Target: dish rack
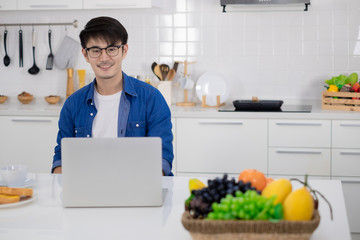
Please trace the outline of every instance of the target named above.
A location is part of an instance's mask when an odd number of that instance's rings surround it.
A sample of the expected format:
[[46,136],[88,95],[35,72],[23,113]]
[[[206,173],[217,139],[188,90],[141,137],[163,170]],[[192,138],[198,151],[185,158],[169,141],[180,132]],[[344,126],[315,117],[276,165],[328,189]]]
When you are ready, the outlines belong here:
[[185,229],[189,231],[193,239],[194,240],[213,240],[217,239],[236,240],[308,240],[319,225],[320,221],[319,211],[315,210],[312,220],[308,221],[290,221],[282,220],[278,222],[274,222],[263,220],[215,220],[193,219],[188,211],[185,211],[182,216],[182,223]]

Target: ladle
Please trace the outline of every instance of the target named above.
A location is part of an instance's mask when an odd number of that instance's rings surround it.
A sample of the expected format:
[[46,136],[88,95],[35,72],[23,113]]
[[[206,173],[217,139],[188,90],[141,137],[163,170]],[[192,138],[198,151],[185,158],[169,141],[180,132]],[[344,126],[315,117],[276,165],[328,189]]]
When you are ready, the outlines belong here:
[[6,29],[4,32],[4,45],[5,55],[3,61],[5,66],[8,66],[10,63],[10,58],[7,54],[7,49],[6,45],[7,35],[8,31]]
[[39,73],[40,69],[37,66],[35,60],[35,32],[33,28],[32,35],[32,42],[33,58],[33,66],[27,71],[31,74],[34,75],[38,73]]

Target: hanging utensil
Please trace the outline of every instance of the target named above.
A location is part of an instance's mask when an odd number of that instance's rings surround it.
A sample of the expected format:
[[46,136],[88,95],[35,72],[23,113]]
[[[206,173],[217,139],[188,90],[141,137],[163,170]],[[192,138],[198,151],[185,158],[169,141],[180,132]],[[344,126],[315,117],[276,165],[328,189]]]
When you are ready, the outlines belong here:
[[49,29],[48,34],[48,38],[49,44],[50,54],[48,56],[46,66],[46,70],[52,70],[53,66],[53,64],[54,56],[52,52],[51,41],[51,31],[52,33],[51,29]]
[[38,73],[39,73],[40,69],[37,67],[35,59],[35,32],[33,28],[32,35],[32,42],[33,58],[33,66],[27,71],[31,74],[34,75]]
[[167,79],[170,81],[172,81],[175,76],[176,73],[174,69],[170,69],[167,75]]
[[19,31],[19,67],[23,67],[23,40],[22,33],[23,33],[21,29]]
[[6,45],[7,35],[8,32],[5,28],[4,35],[4,45],[5,55],[3,61],[5,66],[9,66],[10,62],[10,58],[7,54],[7,49]]
[[161,72],[162,76],[162,80],[166,80],[167,75],[170,69],[170,68],[169,66],[165,64],[161,64],[160,67]]

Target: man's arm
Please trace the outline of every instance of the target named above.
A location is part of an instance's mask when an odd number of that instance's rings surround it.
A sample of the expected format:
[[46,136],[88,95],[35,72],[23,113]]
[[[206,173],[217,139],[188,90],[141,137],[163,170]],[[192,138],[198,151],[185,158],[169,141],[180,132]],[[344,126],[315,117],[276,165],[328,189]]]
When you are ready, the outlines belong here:
[[54,167],[53,173],[56,174],[61,174],[62,172],[62,167],[56,167],[55,169]]

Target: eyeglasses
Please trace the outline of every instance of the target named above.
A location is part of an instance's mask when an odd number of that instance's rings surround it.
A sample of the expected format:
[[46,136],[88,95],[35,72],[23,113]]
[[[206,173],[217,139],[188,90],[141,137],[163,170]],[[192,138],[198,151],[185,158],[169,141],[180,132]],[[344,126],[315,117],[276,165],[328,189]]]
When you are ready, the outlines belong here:
[[101,54],[104,49],[108,56],[113,57],[117,56],[119,53],[119,49],[124,46],[121,44],[122,45],[117,45],[109,46],[105,48],[94,47],[86,48],[85,49],[88,53],[90,57],[94,58],[98,58]]

